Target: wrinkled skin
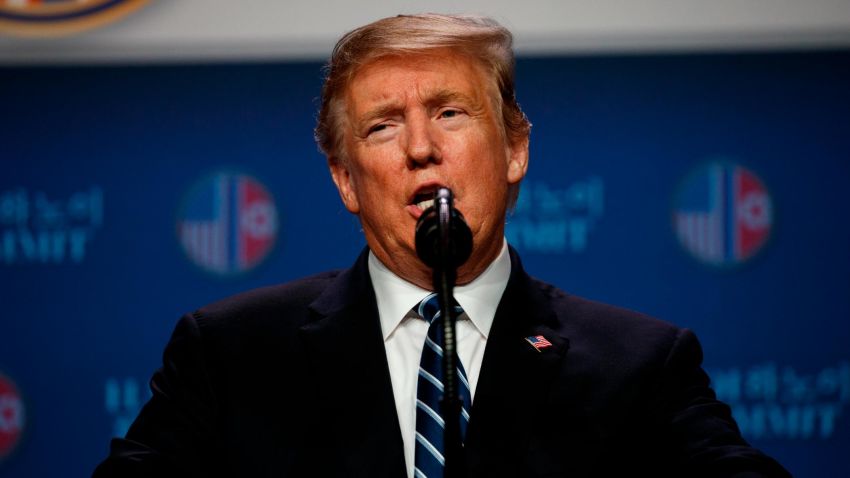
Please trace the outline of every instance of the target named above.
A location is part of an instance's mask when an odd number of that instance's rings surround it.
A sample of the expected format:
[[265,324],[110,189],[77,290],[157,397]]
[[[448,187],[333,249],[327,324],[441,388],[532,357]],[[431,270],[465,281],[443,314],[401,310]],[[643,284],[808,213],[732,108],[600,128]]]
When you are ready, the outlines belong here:
[[473,251],[471,257],[458,271],[458,284],[467,283],[479,275],[499,253],[502,245],[505,217],[511,186],[519,183],[526,173],[528,160],[528,138],[510,144],[504,131],[495,82],[478,63],[461,54],[446,50],[437,50],[427,54],[381,57],[360,67],[350,81],[344,95],[345,106],[343,140],[344,158],[328,158],[332,176],[347,209],[359,217],[368,245],[377,258],[399,276],[426,289],[431,289],[431,271],[416,256],[414,233],[416,221],[423,211],[415,203],[418,193],[431,191],[438,186],[447,186],[453,191],[456,205],[467,221],[473,233]]

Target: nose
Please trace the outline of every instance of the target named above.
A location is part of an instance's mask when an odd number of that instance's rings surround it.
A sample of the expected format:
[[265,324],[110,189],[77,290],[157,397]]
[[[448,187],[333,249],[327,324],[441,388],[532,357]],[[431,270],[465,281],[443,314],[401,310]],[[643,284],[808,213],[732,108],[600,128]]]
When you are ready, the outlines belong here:
[[409,169],[413,169],[425,166],[429,163],[439,164],[441,161],[441,156],[438,143],[438,133],[434,128],[427,114],[415,114],[408,117],[406,123],[407,146],[406,150],[407,156],[407,165]]

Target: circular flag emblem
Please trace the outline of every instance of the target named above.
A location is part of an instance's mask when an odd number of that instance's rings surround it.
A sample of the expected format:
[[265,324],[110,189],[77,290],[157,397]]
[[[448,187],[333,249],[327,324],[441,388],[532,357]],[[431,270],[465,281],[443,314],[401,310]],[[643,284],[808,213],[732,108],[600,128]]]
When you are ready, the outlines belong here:
[[249,175],[226,172],[217,172],[199,182],[187,195],[178,217],[177,228],[180,243],[188,256],[195,264],[208,271],[220,275],[230,275],[251,270],[264,260],[273,248],[277,234],[278,215],[272,197],[259,181]]
[[24,430],[25,424],[25,410],[23,400],[14,383],[4,375],[0,374],[0,463],[13,452],[19,442]]
[[5,33],[29,36],[57,36],[66,35],[90,29],[120,19],[145,5],[149,0],[0,0],[0,33]]
[[716,266],[728,266],[740,264],[755,255],[764,245],[770,236],[773,220],[773,207],[770,195],[760,178],[751,171],[737,164],[724,161],[715,161],[700,166],[683,181],[675,201],[673,217],[674,230],[680,243],[689,253],[702,262]]

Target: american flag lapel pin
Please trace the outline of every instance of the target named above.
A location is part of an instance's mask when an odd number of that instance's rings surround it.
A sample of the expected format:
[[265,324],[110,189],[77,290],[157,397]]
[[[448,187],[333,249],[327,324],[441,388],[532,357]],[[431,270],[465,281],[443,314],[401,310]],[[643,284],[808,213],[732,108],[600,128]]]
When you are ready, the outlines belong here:
[[543,335],[537,335],[535,336],[530,336],[525,338],[526,341],[540,353],[544,348],[552,347],[552,343],[546,339]]

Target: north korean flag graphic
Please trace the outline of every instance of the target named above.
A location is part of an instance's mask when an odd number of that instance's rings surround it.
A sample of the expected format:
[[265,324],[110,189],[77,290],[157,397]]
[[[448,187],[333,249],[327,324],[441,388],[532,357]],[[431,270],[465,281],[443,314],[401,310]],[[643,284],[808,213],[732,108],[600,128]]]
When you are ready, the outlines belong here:
[[684,181],[676,200],[676,206],[673,216],[675,233],[683,247],[696,258],[708,264],[722,266],[740,264],[755,255],[767,241],[771,233],[773,212],[771,199],[767,189],[759,178],[751,171],[737,164],[726,162],[712,162],[700,167]]
[[0,462],[4,461],[15,449],[19,442],[23,434],[26,422],[24,404],[20,393],[12,380],[0,373]]
[[735,167],[731,177],[733,192],[734,215],[732,244],[734,248],[732,258],[739,260],[744,260],[755,254],[767,240],[771,231],[772,219],[772,207],[770,197],[762,182],[751,172],[741,167]]
[[265,259],[273,248],[277,234],[277,211],[272,197],[260,182],[248,175],[219,172],[201,181],[188,195],[178,220],[178,235],[184,250],[192,261],[205,270],[222,275],[244,272],[254,268]]
[[260,183],[246,176],[239,176],[235,185],[235,197],[237,205],[238,229],[236,234],[235,261],[239,270],[246,270],[252,268],[264,259],[273,246],[276,237],[277,221],[277,213],[273,202],[268,192]]

